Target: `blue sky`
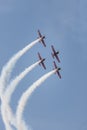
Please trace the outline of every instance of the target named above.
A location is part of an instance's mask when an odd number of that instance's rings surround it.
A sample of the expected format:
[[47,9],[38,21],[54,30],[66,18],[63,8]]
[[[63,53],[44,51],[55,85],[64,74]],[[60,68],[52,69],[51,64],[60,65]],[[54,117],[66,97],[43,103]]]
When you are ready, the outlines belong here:
[[[60,55],[59,53],[61,63],[57,65],[63,69],[61,70],[62,80],[58,79],[56,75],[54,75],[45,82],[34,92],[25,109],[24,114],[24,118],[27,124],[32,127],[33,130],[75,130],[87,130],[87,100],[86,102],[87,96],[87,60],[87,35],[86,37],[87,31],[87,1],[85,0],[42,0],[33,1],[25,0],[0,0],[0,59],[0,72],[2,68],[13,55],[29,43],[37,38],[37,31],[39,28],[44,35],[45,33],[47,47],[45,48],[41,45],[39,43],[35,46],[20,59],[17,63],[14,69],[12,74],[12,78],[14,77],[22,71],[29,65],[37,61],[37,52],[39,51],[43,57],[46,57],[46,63],[47,69],[46,71],[39,67],[36,68],[26,76],[18,86],[12,97],[11,106],[15,113],[17,102],[21,95],[27,88],[30,85],[44,74],[52,70],[53,66],[53,60],[51,57],[51,47],[52,43],[56,49],[60,51]],[[0,129],[4,130],[4,125],[0,116]]]

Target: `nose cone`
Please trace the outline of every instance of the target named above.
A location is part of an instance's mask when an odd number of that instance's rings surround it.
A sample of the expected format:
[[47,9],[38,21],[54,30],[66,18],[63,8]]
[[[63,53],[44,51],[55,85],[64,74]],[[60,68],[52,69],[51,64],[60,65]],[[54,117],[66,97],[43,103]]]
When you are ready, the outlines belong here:
[[41,62],[45,61],[45,59],[44,57],[41,61]]
[[59,54],[59,51],[57,51],[57,54]]
[[61,70],[61,68],[58,68],[58,70]]
[[43,40],[45,37],[46,36],[43,36]]

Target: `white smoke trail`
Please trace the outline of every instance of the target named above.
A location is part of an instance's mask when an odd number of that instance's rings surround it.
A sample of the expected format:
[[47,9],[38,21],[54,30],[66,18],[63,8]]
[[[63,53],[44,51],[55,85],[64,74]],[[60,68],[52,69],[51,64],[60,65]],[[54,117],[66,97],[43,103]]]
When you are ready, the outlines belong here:
[[38,61],[27,68],[22,72],[12,81],[11,82],[8,86],[4,94],[6,98],[8,104],[10,102],[11,96],[15,90],[18,84],[28,73],[38,65],[41,61],[40,59],[39,61]]
[[[3,109],[4,113],[7,109],[8,113],[8,117],[9,123],[10,123],[16,127],[16,123],[13,112],[12,111],[9,102],[10,104],[11,97],[19,82],[33,69],[42,61],[40,60],[38,61],[27,68],[21,73],[12,81],[11,81],[10,86],[9,84],[5,92],[4,93],[4,97],[3,95],[4,99],[3,101],[2,99],[2,105],[1,103],[2,107],[4,103],[6,107],[3,107]],[[25,127],[25,123],[22,123],[23,127]]]
[[[3,103],[3,105],[1,105],[1,112],[3,121],[5,125],[5,129],[8,130],[12,130],[11,125],[10,127],[9,120],[10,116],[11,116],[9,111],[7,107],[7,109],[4,109],[8,106],[7,105]],[[4,100],[4,96],[2,99]]]
[[15,64],[20,57],[24,54],[32,47],[38,42],[42,39],[40,38],[38,39],[33,42],[29,44],[17,53],[13,56],[3,68],[1,73],[0,82],[0,97],[3,92],[5,88],[10,77],[10,75],[14,66],[15,66]]
[[55,70],[53,70],[49,72],[43,76],[31,85],[23,94],[20,99],[17,107],[16,115],[17,121],[16,119],[17,123],[17,129],[20,130],[21,130],[21,124],[23,120],[22,117],[24,109],[28,99],[36,88],[40,85],[49,77],[54,74],[57,70],[56,68]]
[[23,121],[22,120],[21,129],[22,130],[29,130],[29,129],[25,122]]
[[[5,129],[8,130],[13,130],[11,124],[10,126],[9,120],[11,120],[12,124],[16,129],[17,127],[16,123],[17,125],[16,120],[16,119],[14,115],[12,115],[13,111],[12,113],[10,109],[9,111],[10,108],[8,104],[3,103],[1,106],[2,117],[5,125]],[[29,130],[29,129],[25,122],[22,120],[21,124],[22,122],[21,127],[22,129],[20,130]]]
[[[1,73],[0,80],[0,96],[2,103],[4,100],[3,99],[3,95],[6,87],[9,79],[10,77],[10,75],[14,66],[15,66],[15,64],[20,57],[24,54],[32,47],[38,42],[42,39],[40,38],[38,39],[33,42],[29,44],[24,48],[14,55],[3,68]],[[8,123],[8,120],[4,118],[7,117],[5,115],[6,111],[5,113],[6,110],[2,108],[5,108],[5,105],[2,105],[1,108],[2,118],[4,122],[6,127],[9,127],[9,128],[9,130],[10,130],[10,127]]]

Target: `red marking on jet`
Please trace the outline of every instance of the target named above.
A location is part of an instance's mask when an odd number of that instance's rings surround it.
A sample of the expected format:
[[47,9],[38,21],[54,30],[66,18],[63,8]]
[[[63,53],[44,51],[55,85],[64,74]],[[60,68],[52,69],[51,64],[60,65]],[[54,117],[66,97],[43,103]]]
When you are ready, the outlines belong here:
[[45,37],[46,36],[42,36],[42,35],[38,29],[38,34],[40,39],[41,38],[40,42],[44,45],[45,48],[46,46],[46,45],[44,41]]
[[41,65],[42,65],[45,70],[46,68],[46,67],[44,63],[45,59],[44,57],[43,59],[38,51],[38,55],[39,59],[40,60],[42,61],[38,64]]
[[55,57],[56,58],[59,63],[60,61],[60,60],[58,56],[59,53],[60,52],[55,50],[53,45],[51,45],[52,51],[54,52],[51,53],[53,58]]

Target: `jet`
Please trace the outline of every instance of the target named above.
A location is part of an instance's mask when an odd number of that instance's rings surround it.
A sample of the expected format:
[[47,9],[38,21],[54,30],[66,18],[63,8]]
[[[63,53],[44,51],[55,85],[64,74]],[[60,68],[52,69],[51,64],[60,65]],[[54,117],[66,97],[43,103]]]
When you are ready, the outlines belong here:
[[54,64],[55,69],[57,69],[55,74],[57,74],[61,80],[61,76],[59,70],[61,70],[61,68],[58,68],[55,62],[56,61],[53,62]]
[[38,55],[39,59],[40,60],[42,61],[38,64],[41,65],[42,65],[45,70],[46,68],[46,67],[44,63],[45,59],[44,57],[43,59],[38,51]]
[[60,52],[55,50],[53,45],[51,45],[52,51],[54,52],[51,53],[53,58],[55,57],[56,58],[59,63],[60,61],[60,60],[58,56],[59,53]]
[[40,42],[44,45],[45,48],[46,46],[46,45],[44,41],[45,36],[42,36],[42,35],[38,29],[38,34],[40,39],[41,38]]

